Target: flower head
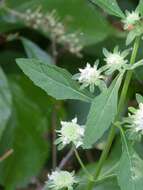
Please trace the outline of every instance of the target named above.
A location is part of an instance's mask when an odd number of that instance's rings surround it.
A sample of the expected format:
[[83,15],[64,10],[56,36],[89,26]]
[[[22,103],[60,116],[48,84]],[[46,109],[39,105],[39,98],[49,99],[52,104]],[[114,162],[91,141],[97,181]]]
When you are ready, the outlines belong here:
[[98,65],[98,64],[100,62],[96,61],[94,66],[92,67],[88,62],[85,68],[83,69],[79,69],[80,73],[77,74],[72,77],[80,82],[79,83],[83,84],[82,85],[81,87],[82,89],[87,87],[89,86],[91,92],[95,92],[94,91],[95,86],[100,86],[100,85],[103,81],[104,78],[102,74],[101,76],[101,72],[99,68],[99,70],[97,69]]
[[129,128],[128,133],[131,136],[129,137],[133,139],[137,138],[135,139],[140,139],[140,138],[143,133],[143,103],[139,103],[139,109],[132,108],[132,107],[129,109],[131,113],[129,113],[129,117],[125,119],[126,124],[127,122],[127,127]]
[[118,46],[116,46],[113,51],[114,52],[109,52],[108,50],[104,48],[103,51],[103,53],[105,57],[105,59],[104,59],[107,64],[108,75],[109,74],[110,74],[116,70],[120,70],[119,71],[124,67],[127,62],[128,61],[124,58],[128,55],[129,51],[130,50],[126,50],[122,52],[121,53],[118,49]]
[[135,113],[132,117],[133,117],[133,123],[135,127],[134,128],[136,132],[137,132],[141,131],[143,134],[143,103],[140,103],[139,105],[139,109],[137,109]]
[[126,18],[123,20],[122,21],[124,24],[124,29],[126,30],[132,28],[132,26],[136,24],[140,19],[139,13],[136,11],[131,11],[133,12],[126,11]]
[[65,147],[65,145],[72,143],[77,147],[75,148],[77,148],[83,144],[84,128],[84,126],[79,126],[81,125],[77,124],[77,118],[74,118],[71,122],[61,121],[61,125],[62,125],[61,129],[57,131],[59,136],[59,137],[56,141],[55,143],[58,144],[58,148],[61,149]]
[[69,190],[73,190],[73,187],[72,186],[76,183],[78,182],[76,181],[74,176],[74,172],[71,173],[67,171],[60,171],[56,170],[58,171],[53,171],[51,175],[48,175],[49,180],[46,182],[45,190],[46,190],[46,188],[49,188],[55,190],[59,190],[65,188],[67,188]]

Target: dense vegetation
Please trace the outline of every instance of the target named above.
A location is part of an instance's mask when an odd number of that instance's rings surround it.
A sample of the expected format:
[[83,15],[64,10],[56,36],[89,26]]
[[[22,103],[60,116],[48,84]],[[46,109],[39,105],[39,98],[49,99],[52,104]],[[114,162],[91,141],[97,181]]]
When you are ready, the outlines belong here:
[[[143,151],[142,147],[143,115],[143,87],[143,66],[143,46],[142,40],[143,28],[142,24],[143,18],[143,1],[128,0],[104,0],[6,0],[0,0],[0,7],[0,120],[0,189],[13,190],[18,189],[32,189],[37,190],[50,188],[45,183],[48,179],[47,175],[58,168],[62,170],[66,170],[70,172],[75,171],[76,178],[73,182],[74,186],[69,186],[68,189],[99,190],[142,190],[143,182]],[[70,139],[56,138],[62,134],[61,126],[70,126],[74,124],[77,128],[84,127],[84,131],[79,131],[78,142],[71,129]],[[136,10],[136,14],[134,18],[134,22],[126,19],[132,11]],[[110,54],[115,54],[118,56],[110,58]],[[112,62],[116,63],[111,66]]]

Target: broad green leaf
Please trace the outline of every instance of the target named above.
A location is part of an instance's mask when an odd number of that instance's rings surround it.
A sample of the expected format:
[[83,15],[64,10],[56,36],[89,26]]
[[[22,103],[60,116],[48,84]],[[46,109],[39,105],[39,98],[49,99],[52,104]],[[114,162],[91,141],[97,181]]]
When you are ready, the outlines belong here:
[[4,132],[2,140],[0,142],[0,154],[1,154],[12,148],[14,150],[13,154],[0,164],[0,184],[4,185],[6,190],[13,190],[18,189],[15,187],[20,187],[27,184],[32,178],[34,176],[38,175],[44,164],[48,156],[48,145],[46,139],[44,139],[44,135],[45,129],[47,125],[45,121],[47,120],[45,116],[35,102],[30,100],[25,94],[21,88],[15,82],[11,82],[10,84],[13,95],[13,105],[14,103],[13,109],[12,116]]
[[44,90],[51,96],[52,96],[57,99],[75,99],[89,102],[92,100],[92,96],[88,95],[85,91],[81,90],[80,89],[78,84],[71,78],[72,76],[64,69],[63,69],[51,64],[46,64],[39,60],[33,59],[24,59],[20,58],[22,59],[17,59],[16,61],[18,65],[22,70],[34,83],[36,85],[40,87]]
[[126,140],[125,136],[123,136],[123,150],[121,158],[119,165],[118,172],[118,182],[121,188],[121,190],[142,190],[143,184],[143,172],[142,174],[143,168],[143,161],[135,151],[133,148],[132,144]]
[[138,6],[137,7],[137,11],[139,11],[139,12],[143,17],[143,0],[140,0]]
[[6,77],[1,67],[0,68],[0,139],[4,130],[8,120],[11,114],[11,105],[12,101],[11,92],[10,93],[8,82]]
[[118,5],[116,0],[89,0],[92,2],[97,5],[103,9],[108,13],[115,16],[122,18],[126,17],[125,16],[124,14]]
[[113,121],[117,112],[117,108],[118,92],[122,79],[122,75],[123,77],[122,73],[120,76],[113,81],[109,88],[102,93],[93,100],[87,119],[85,131],[84,143],[85,147],[89,147],[99,140],[108,129]]
[[47,61],[48,65],[50,63],[54,64],[54,63],[50,55],[49,55],[37,45],[33,42],[25,38],[21,38],[22,43],[24,47],[26,53],[29,58],[35,58],[40,60],[46,63]]
[[[59,16],[61,21],[66,24],[65,25],[66,27],[68,32],[75,32],[79,31],[80,34],[79,37],[82,45],[85,46],[97,43],[103,40],[109,36],[112,35],[116,34],[116,32],[103,15],[97,10],[88,5],[88,2],[83,0],[73,0],[69,1],[65,0],[40,0],[42,1],[36,0],[25,0],[23,1],[19,0],[18,2],[15,0],[6,0],[6,2],[8,6],[18,10],[21,12],[25,11],[27,9],[31,8],[32,10],[35,9],[40,6],[44,12],[55,10],[57,11],[57,15]],[[10,21],[10,16],[9,19]]]

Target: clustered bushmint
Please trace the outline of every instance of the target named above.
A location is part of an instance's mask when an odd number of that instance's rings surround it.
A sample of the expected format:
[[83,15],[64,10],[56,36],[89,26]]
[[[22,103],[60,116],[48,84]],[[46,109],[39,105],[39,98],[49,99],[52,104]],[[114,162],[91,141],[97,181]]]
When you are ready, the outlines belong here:
[[108,68],[106,73],[111,74],[115,71],[117,71],[115,70],[121,71],[121,69],[125,67],[126,63],[128,62],[127,59],[125,59],[129,52],[129,50],[128,49],[123,51],[124,52],[120,52],[118,46],[116,46],[113,51],[114,52],[109,52],[108,50],[104,48],[103,51],[103,53],[105,57],[105,59],[104,59],[107,64],[107,68]]
[[84,69],[79,69],[80,73],[75,74],[73,77],[73,79],[77,80],[81,85],[81,89],[83,89],[87,87],[89,87],[90,92],[94,92],[96,85],[101,91],[104,90],[106,88],[105,79],[110,75],[114,73],[112,72],[119,71],[119,72],[126,67],[128,61],[125,59],[129,52],[129,50],[128,49],[123,51],[124,52],[120,52],[118,46],[116,46],[113,51],[114,52],[109,52],[108,50],[104,48],[103,51],[104,56],[105,56],[104,60],[106,63],[106,65],[98,69],[99,61],[97,60],[94,65],[95,66],[91,66],[88,62]]
[[[88,62],[86,67],[82,69],[80,68],[78,73],[73,76],[73,79],[77,80],[81,86],[81,89],[88,87],[93,94],[96,86],[103,90],[106,86],[105,79],[110,75],[111,75],[116,71],[121,72],[127,68],[127,62],[128,62],[126,58],[129,53],[128,49],[121,52],[117,45],[112,52],[111,52],[104,48],[103,53],[105,57],[104,60],[106,64],[100,68],[98,68],[99,63],[98,59],[92,67]],[[71,121],[61,121],[61,129],[56,131],[58,135],[58,137],[55,143],[58,147],[59,150],[64,148],[67,145],[71,144],[77,148],[83,145],[84,131],[85,126],[82,126],[77,123],[77,118],[75,118]],[[140,138],[143,133],[143,103],[139,103],[139,109],[129,108],[130,112],[128,117],[124,119],[124,122],[123,122],[128,129],[127,131],[129,138],[134,139]],[[71,172],[57,170],[53,171],[51,175],[48,175],[49,180],[46,183],[45,187],[55,190],[66,188],[69,190],[73,190],[73,185],[77,183],[74,176],[74,172],[70,173]],[[124,29],[129,31],[133,29],[136,24],[141,20],[140,14],[136,11],[131,11],[133,12],[126,11],[126,17],[122,21],[124,25]]]
[[125,125],[128,129],[127,132],[127,136],[128,134],[129,139],[133,140],[137,140],[140,141],[141,139],[142,134],[143,136],[143,103],[139,103],[139,107],[140,108],[136,109],[132,107],[129,108],[129,111],[128,118],[125,118],[124,121]]
[[83,69],[79,69],[80,73],[77,74],[73,76],[73,79],[78,80],[79,83],[82,84],[81,87],[81,89],[83,89],[87,87],[89,87],[90,91],[93,92],[94,92],[95,86],[99,86],[100,87],[103,82],[104,76],[102,75],[101,74],[102,71],[99,69],[97,69],[98,65],[98,63],[100,62],[96,61],[93,67],[88,63],[87,64],[85,68]]
[[124,12],[126,13],[126,18],[121,21],[124,23],[124,29],[126,30],[130,30],[134,27],[132,26],[135,25],[139,20],[140,22],[141,16],[140,18],[139,12],[135,11],[130,12],[128,11]]
[[56,140],[56,144],[57,144],[59,149],[61,149],[65,147],[67,145],[71,143],[77,148],[83,144],[84,128],[84,126],[79,126],[81,125],[77,124],[77,118],[73,118],[71,122],[63,121],[61,121],[61,126],[62,126],[60,130],[57,130],[58,136],[60,137]]
[[55,190],[64,189],[62,188],[67,188],[69,190],[73,190],[73,185],[78,182],[76,181],[74,176],[74,172],[69,173],[71,172],[57,170],[57,171],[52,172],[51,175],[48,175],[49,180],[50,181],[46,182],[45,189],[49,188]]
[[[59,146],[58,147],[59,150],[65,147],[66,145],[71,144],[77,148],[83,145],[84,130],[84,126],[77,124],[77,119],[76,117],[69,122],[65,121],[61,121],[61,129],[56,131],[59,137],[57,139],[55,143]],[[48,175],[49,180],[46,182],[45,189],[50,188],[54,190],[58,190],[63,188],[67,188],[69,190],[73,190],[73,188],[72,186],[78,181],[76,181],[74,176],[74,172],[71,173],[66,171],[56,170],[57,171],[53,171],[51,175]]]

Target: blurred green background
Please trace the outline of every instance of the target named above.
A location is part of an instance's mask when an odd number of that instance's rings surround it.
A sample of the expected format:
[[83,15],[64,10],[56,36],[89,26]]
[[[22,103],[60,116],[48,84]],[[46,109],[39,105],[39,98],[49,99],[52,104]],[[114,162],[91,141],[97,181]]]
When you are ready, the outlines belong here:
[[[4,160],[0,160],[0,189],[12,190],[19,189],[41,189],[47,174],[53,167],[53,128],[58,128],[60,125],[60,120],[70,119],[77,116],[80,123],[84,124],[89,107],[88,103],[84,103],[77,101],[57,101],[49,96],[38,87],[35,86],[21,71],[15,63],[15,59],[19,57],[29,57],[28,52],[34,56],[42,56],[43,59],[51,59],[52,55],[51,50],[52,40],[48,33],[44,34],[39,30],[27,26],[11,14],[2,9],[4,1],[0,0],[1,7],[0,12],[0,62],[1,66],[0,73],[0,156],[4,155],[8,151],[12,149],[13,153]],[[78,72],[78,68],[84,67],[88,61],[93,64],[96,59],[100,59],[100,64],[104,64],[102,52],[102,48],[105,47],[112,51],[115,45],[119,45],[121,49],[125,49],[125,39],[126,35],[122,28],[121,21],[108,15],[102,10],[88,2],[88,0],[5,0],[6,6],[23,14],[28,9],[34,10],[40,6],[43,13],[51,12],[52,10],[56,10],[57,14],[64,25],[68,33],[78,32],[79,42],[83,47],[81,53],[83,57],[79,57],[67,51],[61,51],[62,45],[58,47],[58,54],[56,62],[57,65],[65,68],[73,74]],[[143,93],[143,71],[141,67],[140,69],[136,71],[130,87],[128,96],[132,105],[134,92]],[[86,151],[82,153],[85,162],[94,162],[98,159],[100,152],[97,147],[91,151]],[[122,10],[128,9],[131,10],[136,8],[138,0],[119,0],[118,2]],[[114,180],[98,186],[95,190],[118,190],[119,188]],[[80,169],[73,156],[65,167],[71,170],[74,168]],[[29,40],[24,42],[16,38],[10,40],[10,34],[17,34]],[[61,159],[68,151],[68,149],[57,155],[56,163],[59,164]],[[138,58],[142,57],[143,47],[141,42]],[[91,170],[95,169],[95,164],[93,163]]]

